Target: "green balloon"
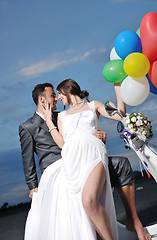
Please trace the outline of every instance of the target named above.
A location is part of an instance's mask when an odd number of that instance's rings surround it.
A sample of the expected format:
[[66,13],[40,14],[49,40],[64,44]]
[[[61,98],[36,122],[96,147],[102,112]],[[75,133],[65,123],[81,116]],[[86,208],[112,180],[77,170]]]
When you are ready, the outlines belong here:
[[138,28],[138,30],[136,32],[139,37],[140,37],[140,28]]
[[105,65],[103,69],[103,73],[102,71],[103,76],[105,79],[106,80],[110,82],[116,83],[118,82],[122,82],[127,75],[124,70],[123,66],[123,62],[125,62],[121,59],[114,59],[116,60],[112,60]]

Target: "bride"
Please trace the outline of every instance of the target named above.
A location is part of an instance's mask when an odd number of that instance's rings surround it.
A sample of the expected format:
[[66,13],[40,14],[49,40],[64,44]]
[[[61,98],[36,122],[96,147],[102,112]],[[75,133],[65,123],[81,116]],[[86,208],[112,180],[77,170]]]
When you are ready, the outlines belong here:
[[[104,143],[92,134],[95,128],[97,128],[99,115],[116,120],[121,120],[118,115],[111,117],[107,114],[104,104],[98,101],[86,102],[81,99],[86,98],[88,101],[88,91],[82,91],[77,83],[71,79],[66,79],[58,85],[57,89],[58,95],[58,99],[62,101],[65,107],[68,103],[70,105],[69,109],[60,113],[58,117],[58,130],[51,120],[51,106],[46,102],[42,107],[46,123],[53,138],[58,145],[62,150],[62,158],[46,168],[41,178],[38,190],[38,192],[33,194],[32,204],[27,218],[25,232],[25,240],[97,240],[96,232],[104,240],[118,240],[118,236],[115,211],[108,170],[108,160],[106,148]],[[120,86],[116,85],[115,90],[117,96],[118,110],[125,115],[125,105],[120,96]]]

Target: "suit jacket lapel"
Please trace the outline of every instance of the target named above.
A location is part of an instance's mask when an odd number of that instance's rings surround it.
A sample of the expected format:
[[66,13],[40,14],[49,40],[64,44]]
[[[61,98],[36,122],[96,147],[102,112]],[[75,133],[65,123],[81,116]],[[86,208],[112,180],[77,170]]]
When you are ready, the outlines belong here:
[[35,123],[46,131],[48,132],[49,130],[44,120],[36,113],[35,113],[33,117],[33,119]]
[[[44,130],[48,132],[49,130],[44,120],[36,113],[34,113],[33,119],[37,125],[44,129]],[[58,112],[53,112],[52,115],[52,120],[55,125],[56,127],[57,125],[57,118]]]

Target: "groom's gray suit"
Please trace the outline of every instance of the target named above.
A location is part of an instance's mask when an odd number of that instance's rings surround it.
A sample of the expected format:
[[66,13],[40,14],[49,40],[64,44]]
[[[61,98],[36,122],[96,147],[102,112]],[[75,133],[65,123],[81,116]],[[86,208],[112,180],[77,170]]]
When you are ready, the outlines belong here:
[[[39,161],[39,165],[42,172],[51,164],[61,158],[61,149],[57,146],[52,137],[45,122],[39,115],[35,113],[33,117],[30,118],[19,126],[19,131],[21,146],[24,171],[26,182],[30,190],[37,187],[38,185],[37,175],[34,154],[35,153],[37,154]],[[133,171],[127,158],[123,157],[119,157],[109,157],[109,170],[111,181],[111,185],[114,186],[121,187],[125,185],[129,184],[134,181],[133,175]],[[53,112],[52,117],[55,126],[57,126],[57,118],[58,112]]]
[[[29,118],[26,122],[22,123],[19,127],[19,131],[21,146],[24,171],[26,182],[30,190],[38,186],[36,167],[34,155],[34,153],[36,153],[38,157],[39,161],[39,165],[42,172],[43,172],[45,168],[49,166],[52,163],[61,158],[61,149],[57,146],[52,137],[45,122],[39,115],[35,113],[33,117]],[[57,112],[54,112],[52,118],[55,125],[57,125]]]

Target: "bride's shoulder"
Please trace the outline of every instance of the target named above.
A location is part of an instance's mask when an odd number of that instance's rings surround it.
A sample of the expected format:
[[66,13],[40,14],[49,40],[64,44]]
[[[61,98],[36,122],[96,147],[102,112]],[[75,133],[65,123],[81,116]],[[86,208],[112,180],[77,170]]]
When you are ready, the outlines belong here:
[[101,102],[97,100],[95,100],[91,101],[95,103],[93,104],[100,104]]
[[94,100],[90,102],[90,108],[94,110],[95,112],[99,112],[100,107],[101,108],[104,108],[104,104],[102,102],[95,100]]
[[58,115],[62,115],[66,113],[65,109],[64,111],[59,112]]
[[94,100],[89,103],[89,104],[94,107],[95,107],[95,110],[101,103],[102,102],[95,100]]
[[94,113],[96,108],[95,104],[95,100],[91,100],[93,101],[88,102],[88,105],[92,111],[93,109]]
[[95,107],[97,107],[103,104],[103,103],[97,100],[93,100],[92,102],[94,102]]
[[66,111],[62,111],[58,113],[58,116],[61,121],[63,121],[66,115]]

